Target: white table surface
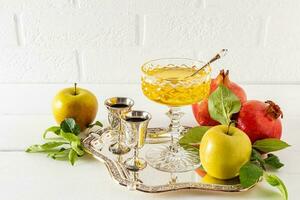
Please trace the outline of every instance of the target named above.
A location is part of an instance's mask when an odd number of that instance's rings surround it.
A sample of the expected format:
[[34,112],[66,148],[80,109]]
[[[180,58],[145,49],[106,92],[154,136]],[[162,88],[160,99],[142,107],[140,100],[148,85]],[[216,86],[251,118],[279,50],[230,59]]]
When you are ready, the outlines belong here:
[[[59,85],[47,85],[44,93],[35,94],[36,88],[29,85],[19,85],[21,93],[10,92],[10,85],[0,88],[7,97],[0,106],[0,112],[5,113],[13,106],[21,109],[18,114],[4,114],[0,116],[1,131],[0,150],[0,199],[7,200],[27,199],[34,200],[86,199],[132,199],[202,199],[281,199],[278,191],[265,183],[261,183],[251,191],[240,193],[214,193],[191,191],[185,191],[157,194],[149,194],[138,192],[131,192],[115,183],[110,177],[104,165],[90,156],[86,156],[72,167],[66,162],[52,160],[41,154],[29,154],[24,152],[25,148],[32,144],[41,142],[41,135],[45,128],[54,124],[50,108],[51,99],[57,90],[65,86]],[[294,85],[244,85],[248,95],[248,99],[272,99],[282,107],[284,112],[283,127],[284,125],[283,139],[293,146],[277,153],[285,166],[276,173],[285,183],[289,191],[290,199],[297,199],[299,193],[300,165],[300,133],[299,129],[300,119],[300,93],[300,86]],[[82,86],[91,89],[97,95],[100,105],[98,120],[105,121],[106,112],[102,101],[109,96],[129,96],[135,100],[137,109],[149,110],[154,116],[150,126],[167,126],[168,120],[164,115],[166,108],[151,102],[142,95],[138,85],[132,84],[91,86],[87,84]],[[183,123],[189,125],[196,125],[190,107],[185,107],[186,114],[183,119]],[[34,97],[27,106],[18,101],[25,93]],[[26,110],[33,110],[32,114],[24,114]]]

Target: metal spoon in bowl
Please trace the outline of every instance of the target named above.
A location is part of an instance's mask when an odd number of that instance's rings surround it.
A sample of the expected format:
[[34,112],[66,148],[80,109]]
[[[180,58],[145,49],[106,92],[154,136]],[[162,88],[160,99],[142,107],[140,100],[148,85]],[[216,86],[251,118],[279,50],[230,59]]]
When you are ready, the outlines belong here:
[[204,65],[199,69],[192,74],[184,78],[186,78],[191,77],[195,75],[200,71],[215,61],[223,57],[227,54],[228,50],[229,49],[222,49],[220,52],[211,59]]

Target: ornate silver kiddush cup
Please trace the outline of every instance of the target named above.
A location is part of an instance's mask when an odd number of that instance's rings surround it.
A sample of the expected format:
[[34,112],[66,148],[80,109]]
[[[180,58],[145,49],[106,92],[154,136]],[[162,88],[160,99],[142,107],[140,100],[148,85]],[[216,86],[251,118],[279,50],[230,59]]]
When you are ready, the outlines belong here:
[[140,111],[134,110],[129,112],[122,115],[121,118],[121,122],[125,136],[125,143],[130,147],[134,148],[134,153],[133,157],[126,160],[124,164],[125,164],[126,168],[132,171],[137,171],[141,170],[145,168],[147,164],[145,160],[139,157],[138,152],[139,154],[139,149],[143,147],[145,142],[147,131],[148,124],[151,118],[151,116],[148,112],[144,111]]
[[110,133],[112,138],[114,142],[111,146],[110,144],[109,150],[114,154],[121,155],[129,152],[130,148],[124,143],[124,137],[121,124],[121,115],[125,113],[129,112],[134,104],[134,102],[132,99],[125,97],[114,97],[110,98],[105,101],[105,105],[108,110],[108,120],[111,128],[110,129]]

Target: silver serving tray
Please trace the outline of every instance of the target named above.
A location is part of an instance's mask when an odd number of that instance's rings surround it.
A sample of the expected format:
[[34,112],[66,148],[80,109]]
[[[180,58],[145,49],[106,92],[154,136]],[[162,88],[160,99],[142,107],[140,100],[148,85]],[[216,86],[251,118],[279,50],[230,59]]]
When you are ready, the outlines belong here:
[[[105,164],[112,178],[121,185],[127,187],[131,190],[135,190],[148,193],[157,193],[184,190],[191,190],[223,192],[241,192],[246,191],[254,187],[256,184],[253,185],[247,188],[243,188],[238,182],[238,180],[232,181],[224,181],[220,184],[208,183],[203,183],[203,179],[196,171],[192,171],[181,173],[169,173],[156,170],[149,165],[143,170],[139,172],[131,172],[124,167],[123,161],[132,155],[132,152],[122,156],[117,156],[108,151],[109,143],[105,138],[110,136],[104,136],[105,129],[99,129],[97,130],[89,131],[88,135],[83,141],[84,146],[88,152],[89,152],[97,159]],[[150,138],[151,144],[146,144],[141,151],[140,154],[143,158],[144,153],[157,145],[162,145],[160,144],[154,144],[153,138]],[[148,128],[149,134],[161,129],[159,128]],[[104,137],[104,142],[100,142],[99,137]]]

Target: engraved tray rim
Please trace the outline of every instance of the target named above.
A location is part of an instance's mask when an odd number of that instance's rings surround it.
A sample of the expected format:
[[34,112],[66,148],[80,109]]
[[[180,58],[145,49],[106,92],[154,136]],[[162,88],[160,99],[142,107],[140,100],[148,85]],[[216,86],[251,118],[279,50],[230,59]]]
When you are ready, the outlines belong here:
[[[241,184],[229,185],[211,184],[191,182],[184,182],[168,184],[159,185],[151,186],[141,183],[137,184],[135,190],[146,193],[159,193],[175,191],[184,190],[196,190],[200,191],[221,192],[244,192],[249,190],[256,186],[259,181],[258,182],[249,187],[245,188],[240,185]],[[117,162],[102,154],[98,151],[91,145],[91,141],[96,139],[93,132],[89,132],[87,137],[83,139],[83,144],[85,149],[95,158],[105,164],[105,165],[111,176],[111,178],[121,185],[127,187],[132,181],[126,177],[122,168]],[[156,127],[152,129],[157,129]]]

